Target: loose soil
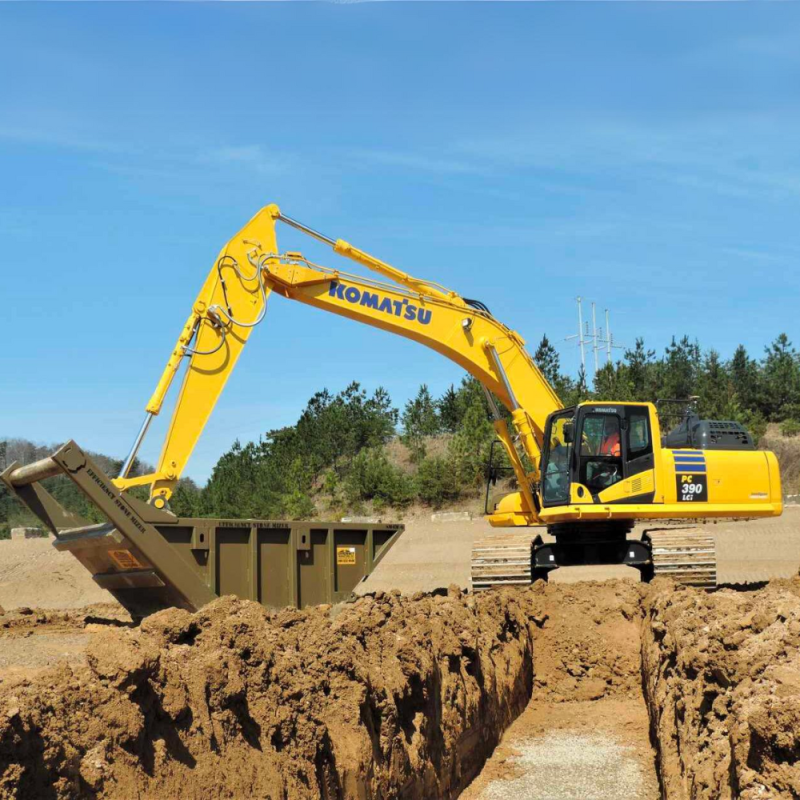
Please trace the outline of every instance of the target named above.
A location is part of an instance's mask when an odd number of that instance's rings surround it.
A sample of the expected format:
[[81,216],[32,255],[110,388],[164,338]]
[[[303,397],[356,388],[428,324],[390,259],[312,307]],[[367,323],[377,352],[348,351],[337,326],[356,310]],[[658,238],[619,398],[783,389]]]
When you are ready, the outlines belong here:
[[654,798],[660,795],[647,730],[651,731],[662,792],[668,800],[711,798],[788,798],[800,795],[800,578],[750,592],[721,591],[709,594],[659,581],[649,587],[622,581],[567,585],[543,584],[473,596],[456,589],[432,594],[377,593],[343,606],[271,612],[252,602],[223,597],[196,614],[171,609],[152,616],[135,629],[122,619],[22,613],[10,615],[8,641],[25,642],[37,618],[48,635],[89,635],[87,663],[61,662],[32,676],[0,675],[0,798],[135,797],[392,798],[556,798]]
[[328,607],[272,614],[255,603],[225,597],[194,615],[173,609],[148,617],[138,629],[106,631],[89,643],[87,666],[62,664],[30,680],[6,680],[0,688],[0,794],[4,797],[176,797],[332,798],[337,797],[454,797],[473,778],[505,729],[528,701],[532,679],[532,647],[526,598],[509,593],[466,598],[456,588],[448,594],[410,598],[385,593],[361,599],[332,616]]
[[710,594],[658,584],[645,597],[646,618],[643,630],[643,662],[646,698],[658,747],[658,757],[665,798],[739,798],[747,800],[800,797],[800,578],[789,581],[776,581],[760,591],[738,592],[725,590]]
[[[361,589],[369,594],[345,606],[270,612],[253,603],[225,597],[195,615],[169,609],[135,626],[68,554],[58,554],[47,541],[0,542],[0,602],[8,611],[0,616],[0,798],[258,797],[263,798],[528,798],[669,798],[787,798],[800,796],[800,581],[779,580],[755,591],[706,593],[657,582],[649,587],[630,581],[544,585],[473,596],[457,590],[429,592],[451,579],[461,583],[477,521],[460,533],[461,525],[423,525],[411,548],[396,547]],[[715,526],[722,570],[739,558],[740,583],[797,572],[797,509],[788,509],[783,519]],[[378,579],[422,593],[378,592]],[[745,570],[753,558],[762,559],[757,579]],[[66,579],[50,581],[51,569]]]

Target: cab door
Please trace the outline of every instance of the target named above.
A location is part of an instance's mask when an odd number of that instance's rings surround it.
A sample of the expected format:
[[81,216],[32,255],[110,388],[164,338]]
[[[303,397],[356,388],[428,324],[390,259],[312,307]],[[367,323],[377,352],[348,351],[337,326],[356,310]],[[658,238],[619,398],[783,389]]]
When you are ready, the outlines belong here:
[[595,503],[600,501],[599,495],[623,480],[625,476],[623,452],[624,417],[622,408],[603,406],[590,406],[582,410],[580,425],[580,436],[577,443],[578,460],[576,482],[587,489]]
[[622,405],[585,406],[581,411],[579,422],[580,438],[576,446],[577,456],[575,484],[586,488],[594,503],[630,503],[651,502],[654,494],[655,484],[653,434],[648,406]]

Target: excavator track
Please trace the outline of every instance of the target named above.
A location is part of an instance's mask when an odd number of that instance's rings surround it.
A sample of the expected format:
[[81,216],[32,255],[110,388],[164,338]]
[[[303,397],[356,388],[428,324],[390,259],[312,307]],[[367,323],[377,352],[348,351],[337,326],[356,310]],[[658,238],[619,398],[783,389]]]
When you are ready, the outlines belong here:
[[646,531],[642,539],[648,539],[652,547],[653,577],[668,577],[681,584],[700,588],[713,589],[717,584],[716,553],[714,536],[705,532],[682,529],[669,530]]
[[[652,567],[642,568],[644,580],[660,577],[669,577],[677,583],[712,590],[717,586],[715,538],[708,533],[682,528],[646,531],[642,538],[642,543],[648,543],[652,550]],[[474,592],[506,586],[523,586],[532,583],[532,552],[538,529],[524,529],[510,532],[494,532],[476,540],[473,545],[471,563],[472,587]]]
[[532,544],[537,534],[536,530],[524,529],[520,531],[495,532],[476,540],[473,545],[471,563],[472,587],[474,591],[478,591],[506,586],[531,585]]

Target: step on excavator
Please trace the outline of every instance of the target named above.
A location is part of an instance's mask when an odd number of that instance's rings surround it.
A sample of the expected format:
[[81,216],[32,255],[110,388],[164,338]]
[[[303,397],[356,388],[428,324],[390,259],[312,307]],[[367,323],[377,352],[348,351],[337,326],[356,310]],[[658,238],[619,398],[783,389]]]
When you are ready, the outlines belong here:
[[[778,463],[773,453],[757,450],[748,432],[735,422],[700,419],[689,405],[674,428],[662,431],[657,406],[648,402],[588,402],[566,409],[527,351],[522,337],[499,321],[482,302],[463,297],[433,281],[412,277],[340,239],[332,239],[285,215],[275,204],[261,209],[221,250],[200,290],[146,409],[146,416],[118,477],[110,480],[73,441],[48,458],[29,466],[10,465],[0,478],[57,536],[55,546],[72,551],[99,581],[128,602],[158,586],[156,602],[196,607],[209,600],[208,586],[189,581],[197,551],[208,551],[201,522],[175,520],[168,502],[221,392],[254,328],[264,320],[271,293],[409,338],[440,353],[472,374],[484,389],[497,437],[488,474],[493,483],[507,470],[517,490],[487,505],[488,520],[497,531],[474,544],[471,579],[475,590],[531,582],[562,566],[580,564],[622,564],[637,568],[645,581],[662,574],[684,583],[711,588],[717,583],[714,538],[674,523],[707,519],[779,516],[783,510]],[[276,231],[278,222],[293,228],[379,276],[364,277],[312,263],[299,252],[279,252]],[[130,478],[129,473],[152,420],[161,411],[169,389],[183,364],[186,368],[155,472]],[[39,482],[55,474],[67,474],[108,518],[108,525],[76,524]],[[135,486],[150,486],[150,503],[138,501],[127,493]],[[635,522],[654,523],[640,538],[630,535]],[[182,537],[190,541],[190,555],[171,546]]]

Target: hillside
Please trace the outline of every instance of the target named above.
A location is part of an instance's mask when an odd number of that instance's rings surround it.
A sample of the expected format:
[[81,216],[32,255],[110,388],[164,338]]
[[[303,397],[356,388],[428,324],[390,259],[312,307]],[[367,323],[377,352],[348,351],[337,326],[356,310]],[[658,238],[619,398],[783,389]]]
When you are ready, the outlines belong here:
[[782,485],[784,495],[794,502],[800,502],[800,435],[786,436],[781,434],[779,425],[771,424],[759,443],[759,448],[773,451],[776,455],[780,465]]

